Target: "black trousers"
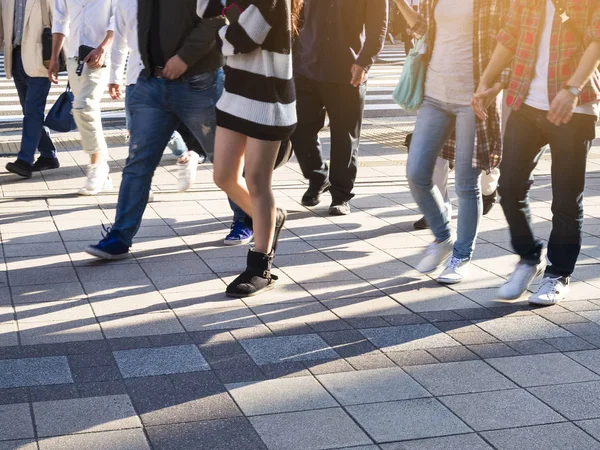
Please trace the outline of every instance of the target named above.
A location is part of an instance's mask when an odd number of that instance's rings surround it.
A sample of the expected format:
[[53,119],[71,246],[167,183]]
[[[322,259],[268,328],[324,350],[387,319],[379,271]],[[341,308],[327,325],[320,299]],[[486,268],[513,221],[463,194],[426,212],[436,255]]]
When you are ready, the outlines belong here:
[[[334,203],[347,201],[354,197],[353,190],[357,174],[358,163],[357,156],[367,87],[365,83],[356,89],[349,83],[332,83],[315,81],[302,76],[295,76],[297,96],[297,104],[298,124],[291,140],[304,177],[308,179],[311,187],[316,188],[330,182],[332,186],[330,190]],[[324,127],[326,112],[329,117],[331,137],[330,168],[323,160],[318,132]]]
[[547,112],[524,105],[518,110],[512,112],[507,124],[504,143],[503,158],[500,169],[499,192],[503,209],[510,228],[512,246],[525,262],[536,264],[541,260],[543,243],[534,236],[528,195],[532,182],[531,174],[542,154],[541,150],[547,143],[550,147],[552,160],[551,176],[552,180],[552,230],[548,244],[548,258],[551,264],[546,271],[547,275],[568,277],[573,273],[582,245],[583,207],[587,156],[595,136],[595,117],[576,113],[568,124],[560,126],[553,125],[546,118]]

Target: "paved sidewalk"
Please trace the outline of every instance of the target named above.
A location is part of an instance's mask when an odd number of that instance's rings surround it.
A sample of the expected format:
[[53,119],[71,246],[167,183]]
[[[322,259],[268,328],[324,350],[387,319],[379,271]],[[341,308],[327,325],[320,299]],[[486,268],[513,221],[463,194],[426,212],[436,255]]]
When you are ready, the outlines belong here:
[[[157,200],[149,205],[130,260],[102,265],[82,253],[86,245],[100,239],[101,226],[114,218],[117,190],[92,199],[72,195],[83,182],[85,155],[72,143],[60,152],[62,168],[23,182],[2,169],[8,158],[0,160],[0,232],[2,243],[0,282],[0,450],[50,450],[315,450],[319,449],[390,450],[469,450],[600,449],[600,147],[590,154],[584,245],[569,300],[554,308],[530,309],[524,301],[498,302],[495,291],[516,263],[499,206],[483,220],[471,278],[460,286],[445,287],[413,270],[418,255],[432,239],[428,231],[414,232],[411,225],[419,216],[404,178],[406,153],[365,141],[353,213],[340,219],[326,216],[328,201],[311,211],[298,203],[306,186],[295,161],[275,173],[276,200],[291,213],[276,260],[279,288],[258,298],[233,300],[222,295],[226,285],[243,269],[246,249],[221,246],[231,216],[225,197],[211,182],[210,164],[201,166],[194,189],[185,194],[176,193],[175,159],[167,153],[153,180]],[[550,164],[544,159],[535,174],[533,214],[537,233],[547,237],[550,227]],[[117,188],[127,151],[115,137],[111,149],[113,177]]]

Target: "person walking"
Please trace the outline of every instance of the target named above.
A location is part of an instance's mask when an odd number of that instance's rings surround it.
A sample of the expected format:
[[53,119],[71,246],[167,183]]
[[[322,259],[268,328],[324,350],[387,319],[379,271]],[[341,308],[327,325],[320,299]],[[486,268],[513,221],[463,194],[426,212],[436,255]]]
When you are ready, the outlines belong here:
[[[40,51],[43,29],[52,24],[52,0],[0,0],[0,49],[4,40],[4,67],[7,80],[13,78],[23,112],[22,136],[20,149],[16,160],[5,165],[7,170],[24,178],[30,178],[33,171],[56,169],[60,166],[55,147],[50,137],[49,131],[43,124],[47,99],[50,88],[47,72]],[[40,152],[39,158],[34,162],[36,150]]]
[[[512,274],[498,292],[501,298],[516,299],[523,295],[537,276],[544,274],[541,284],[528,301],[535,305],[552,305],[568,297],[570,278],[575,269],[582,243],[583,209],[587,156],[595,136],[595,124],[598,119],[600,100],[600,1],[581,2],[576,0],[514,0],[505,24],[498,36],[498,46],[482,77],[473,105],[479,115],[485,118],[485,106],[490,101],[489,87],[503,68],[512,63],[512,76],[506,100],[512,111],[506,126],[504,150],[499,183],[500,202],[509,225],[512,245],[520,260]],[[548,243],[547,266],[543,242],[534,235],[528,194],[531,184],[531,175],[546,144],[549,144],[552,158],[552,229]]]
[[[217,104],[217,132],[215,148],[214,182],[249,215],[254,233],[256,246],[248,251],[246,270],[225,288],[229,297],[245,297],[257,295],[273,288],[277,277],[270,273],[280,234],[286,219],[286,211],[276,206],[272,190],[272,176],[281,142],[289,138],[296,126],[297,121],[291,50],[302,0],[250,0],[245,2],[228,0],[226,11],[230,22],[218,31],[218,46],[227,58],[224,94]],[[198,13],[202,17],[218,6],[209,0],[199,0]]]
[[107,56],[114,36],[113,17],[113,0],[91,0],[84,2],[80,0],[54,0],[54,11],[52,56],[48,70],[48,77],[52,83],[58,84],[59,56],[66,38],[67,42],[66,54],[69,82],[74,95],[73,116],[80,133],[83,149],[90,157],[90,165],[87,172],[86,184],[77,192],[81,195],[95,195],[103,191],[112,189],[112,181],[109,174],[108,158],[108,149],[102,127],[100,103],[108,83],[109,71],[108,67],[109,63]]
[[[426,76],[424,101],[418,113],[407,164],[407,176],[411,191],[435,238],[422,256],[416,267],[422,273],[432,273],[446,260],[444,271],[436,278],[438,282],[446,284],[460,283],[468,274],[482,212],[480,179],[482,170],[490,171],[499,165],[501,153],[501,125],[498,101],[490,104],[486,120],[478,119],[470,105],[477,81],[491,57],[495,44],[492,38],[500,29],[504,13],[508,5],[508,0],[463,1],[443,0],[423,0],[418,14],[403,0],[395,0],[417,39],[425,36],[429,62]],[[454,162],[456,174],[456,189],[459,200],[457,238],[453,233],[441,193],[433,182],[434,167],[440,154],[446,159]],[[506,71],[502,79],[496,78],[490,89],[497,95],[507,83]]]
[[[358,153],[367,85],[367,74],[382,49],[386,39],[388,16],[388,0],[305,0],[302,16],[302,27],[295,46],[294,69],[297,99],[298,126],[291,138],[295,153],[305,178],[309,180],[309,187],[301,199],[303,206],[312,207],[318,205],[324,192],[329,191],[332,199],[328,214],[335,216],[351,214],[350,200],[355,196],[353,192],[358,169]],[[329,165],[324,161],[318,134],[324,126],[326,113],[329,117],[331,140]]]

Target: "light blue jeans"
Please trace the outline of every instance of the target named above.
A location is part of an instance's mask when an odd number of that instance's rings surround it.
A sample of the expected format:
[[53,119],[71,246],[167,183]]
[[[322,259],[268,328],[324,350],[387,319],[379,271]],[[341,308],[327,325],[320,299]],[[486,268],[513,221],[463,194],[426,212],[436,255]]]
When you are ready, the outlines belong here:
[[476,117],[470,106],[448,104],[425,96],[424,102],[418,113],[407,165],[407,176],[412,194],[437,241],[444,241],[451,236],[450,222],[444,204],[444,200],[438,188],[434,184],[432,178],[437,159],[451,133],[455,128],[457,142],[455,166],[455,183],[458,200],[458,224],[457,237],[454,247],[453,256],[462,259],[471,258],[474,248],[482,212],[482,201],[480,183],[481,169],[472,167],[476,130]]

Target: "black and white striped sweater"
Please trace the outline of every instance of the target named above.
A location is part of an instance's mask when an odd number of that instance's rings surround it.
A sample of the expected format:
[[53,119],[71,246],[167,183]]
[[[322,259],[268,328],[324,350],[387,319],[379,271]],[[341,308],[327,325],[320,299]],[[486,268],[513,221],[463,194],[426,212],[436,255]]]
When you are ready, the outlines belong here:
[[[290,0],[227,0],[227,6],[235,3],[242,11],[238,20],[221,28],[218,33],[217,42],[226,58],[224,93],[217,104],[217,124],[257,139],[274,141],[287,139],[293,131],[297,122],[295,89],[293,78],[291,46],[292,48],[291,4]],[[220,0],[198,0],[198,13],[200,17],[214,17],[216,9],[223,7]]]

